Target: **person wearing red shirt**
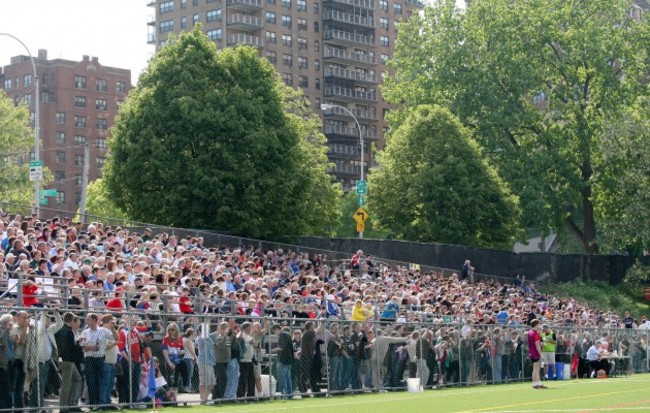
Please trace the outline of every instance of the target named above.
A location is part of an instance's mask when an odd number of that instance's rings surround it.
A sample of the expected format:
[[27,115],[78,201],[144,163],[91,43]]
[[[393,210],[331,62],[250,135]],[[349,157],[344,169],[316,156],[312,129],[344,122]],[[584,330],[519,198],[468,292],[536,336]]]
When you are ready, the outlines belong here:
[[187,287],[183,287],[180,293],[179,302],[179,308],[182,314],[194,314],[192,307],[192,301],[190,297],[189,298],[190,293],[190,289]]
[[35,278],[30,276],[24,282],[22,287],[23,307],[42,307],[39,301],[36,297],[39,287],[35,284]]
[[124,307],[123,297],[122,299],[123,290],[121,287],[117,287],[114,293],[114,298],[108,300],[106,304],[106,308],[108,309],[115,310],[123,310],[125,306]]
[[[138,402],[138,398],[141,369],[140,363],[141,359],[140,354],[140,341],[138,332],[131,323],[132,321],[127,318],[127,324],[119,331],[118,336],[119,363],[121,363],[123,374],[118,377],[117,387],[119,396],[119,403],[132,405]],[[129,383],[129,377],[139,378]]]
[[[183,338],[176,323],[170,323],[167,328],[165,336],[162,341],[162,347],[167,369],[167,380],[171,387],[176,387],[185,392],[190,392],[191,389],[183,388],[183,383],[189,382],[188,371],[186,365],[183,361],[184,351]],[[178,381],[178,374],[181,375],[182,381]]]
[[533,319],[530,323],[531,328],[528,332],[528,339],[529,357],[533,363],[532,380],[534,389],[546,389],[547,387],[543,385],[540,376],[541,360],[542,354],[541,337],[539,333],[541,327],[541,323],[539,319]]

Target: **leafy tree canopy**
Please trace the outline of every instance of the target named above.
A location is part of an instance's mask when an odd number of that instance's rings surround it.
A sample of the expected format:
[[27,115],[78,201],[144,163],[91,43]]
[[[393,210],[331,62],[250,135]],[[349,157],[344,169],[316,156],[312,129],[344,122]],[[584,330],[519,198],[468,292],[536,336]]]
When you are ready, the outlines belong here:
[[495,171],[482,156],[478,144],[472,139],[471,134],[449,110],[438,106],[422,105],[417,107],[393,133],[384,151],[378,154],[379,167],[370,174],[370,186],[373,191],[370,200],[371,210],[377,214],[379,224],[399,237],[414,241],[451,243],[471,246],[510,249],[520,232],[518,225],[520,212],[517,198],[513,196]]
[[33,183],[29,181],[28,164],[19,164],[17,160],[21,157],[29,161],[29,153],[34,144],[33,130],[30,126],[30,115],[27,107],[23,104],[16,106],[13,100],[5,94],[4,90],[0,90],[0,153],[4,156],[0,156],[0,201],[6,204],[7,208],[13,211],[25,213],[29,211],[34,203]]
[[[527,227],[565,229],[579,241],[585,253],[598,252],[597,217],[611,214],[598,211],[608,207],[598,192],[611,190],[611,186],[598,184],[608,173],[600,144],[606,124],[623,117],[627,108],[648,92],[644,85],[647,80],[650,39],[647,23],[630,18],[632,0],[590,1],[580,0],[505,0],[475,1],[464,11],[457,10],[454,0],[441,0],[401,26],[392,66],[395,72],[387,81],[382,93],[389,101],[411,107],[424,103],[436,103],[446,106],[473,130],[484,151],[521,200]],[[394,121],[399,122],[404,116],[396,116]]]
[[284,87],[270,62],[259,57],[256,49],[244,47],[217,52],[216,47],[197,27],[193,32],[181,34],[156,55],[121,109],[113,129],[105,175],[106,184],[119,207],[135,220],[176,226],[226,230],[249,237],[276,238],[286,235],[321,234],[331,232],[338,213],[338,187],[326,173],[324,138],[318,131],[320,123],[306,108],[304,97]]
[[[123,225],[128,222],[128,218],[124,212],[116,205],[114,200],[109,193],[104,180],[100,178],[89,184],[87,190],[86,213],[88,220],[97,220],[110,225],[116,224]],[[78,214],[75,220],[81,220],[82,217]]]

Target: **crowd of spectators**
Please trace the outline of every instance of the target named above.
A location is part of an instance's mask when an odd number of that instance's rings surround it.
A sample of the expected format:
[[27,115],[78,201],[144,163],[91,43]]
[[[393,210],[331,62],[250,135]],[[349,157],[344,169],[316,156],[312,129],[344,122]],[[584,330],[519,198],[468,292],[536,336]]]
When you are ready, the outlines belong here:
[[[519,276],[507,282],[474,279],[473,269],[448,276],[410,266],[388,265],[359,250],[347,261],[331,261],[326,255],[284,250],[263,251],[248,246],[207,246],[201,237],[179,237],[165,233],[154,234],[149,228],[139,233],[97,222],[88,225],[65,218],[39,220],[36,216],[0,216],[0,279],[4,280],[0,305],[17,310],[0,318],[0,389],[12,388],[0,401],[0,408],[20,408],[25,401],[34,407],[43,406],[43,398],[54,391],[47,380],[30,381],[60,373],[62,384],[59,394],[61,406],[76,406],[82,395],[90,406],[113,406],[111,395],[116,388],[120,405],[132,404],[147,397],[146,378],[152,366],[158,387],[155,398],[173,403],[177,392],[194,392],[197,387],[202,401],[257,397],[262,390],[262,369],[276,377],[279,391],[287,397],[295,393],[318,395],[323,385],[331,391],[361,390],[400,387],[406,377],[420,377],[425,385],[523,379],[527,368],[523,333],[531,319],[538,319],[558,330],[562,352],[581,352],[581,346],[592,345],[597,334],[584,329],[649,330],[650,322],[595,309],[572,298],[553,297],[538,292],[535,284]],[[642,335],[635,341],[626,336],[618,340],[627,348],[638,347],[644,358],[648,346]],[[29,350],[29,333],[36,344]],[[58,367],[48,368],[51,359]],[[23,390],[32,392],[24,399]]]

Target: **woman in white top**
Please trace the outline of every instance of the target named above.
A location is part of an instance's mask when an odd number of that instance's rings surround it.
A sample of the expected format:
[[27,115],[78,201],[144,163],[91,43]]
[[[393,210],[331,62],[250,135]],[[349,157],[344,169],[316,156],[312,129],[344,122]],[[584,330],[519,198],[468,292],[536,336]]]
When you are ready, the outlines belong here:
[[183,345],[185,350],[183,358],[183,362],[186,364],[188,373],[186,377],[187,381],[182,385],[186,390],[190,392],[192,391],[192,381],[194,369],[194,366],[197,360],[194,341],[196,337],[195,332],[193,328],[188,328],[185,332],[183,339]]

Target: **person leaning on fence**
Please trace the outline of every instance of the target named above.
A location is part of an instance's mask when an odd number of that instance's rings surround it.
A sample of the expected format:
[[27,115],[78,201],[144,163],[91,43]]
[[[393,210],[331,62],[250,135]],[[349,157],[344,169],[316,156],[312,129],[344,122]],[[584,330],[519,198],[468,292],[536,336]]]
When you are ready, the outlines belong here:
[[139,381],[141,373],[141,367],[140,363],[141,359],[140,342],[139,334],[135,326],[130,324],[132,321],[130,316],[125,317],[125,324],[119,329],[118,338],[118,349],[120,354],[118,358],[119,370],[119,374],[117,378],[117,385],[119,400],[120,404],[134,404],[138,401],[139,387]]
[[77,407],[78,395],[83,384],[81,374],[77,366],[80,361],[80,349],[75,336],[74,329],[76,326],[77,318],[72,312],[66,312],[63,317],[64,324],[59,331],[55,332],[55,338],[60,358],[59,367],[61,371],[61,386],[59,396],[59,405],[61,408],[60,412],[65,413]]
[[240,354],[239,362],[240,368],[240,374],[237,393],[237,398],[255,397],[255,384],[254,369],[255,347],[257,344],[252,334],[252,324],[249,322],[244,322],[241,326],[241,330],[237,337]]
[[118,350],[117,345],[118,337],[118,333],[115,326],[115,318],[110,314],[106,314],[101,318],[102,324],[101,329],[106,341],[106,344],[104,353],[105,357],[102,371],[103,373],[101,381],[100,398],[102,409],[108,409],[119,410],[119,408],[111,404],[111,397],[115,382],[116,365],[118,356]]
[[38,346],[37,354],[38,370],[38,379],[32,381],[30,396],[30,407],[43,407],[45,391],[49,380],[51,366],[54,361],[58,361],[59,357],[55,335],[64,325],[63,321],[58,311],[55,311],[52,316],[53,320],[49,316],[46,311],[42,311],[36,324],[36,342]]
[[[228,365],[231,359],[231,338],[229,334],[229,327],[227,322],[223,321],[218,324],[216,332],[210,334],[213,343],[216,362],[214,369],[216,384],[213,390],[213,398],[218,400],[225,398],[225,392],[228,379],[227,370],[228,372]],[[200,346],[199,348],[199,357],[201,357]]]
[[291,333],[289,327],[283,327],[279,324],[274,324],[271,328],[271,333],[278,336],[278,346],[272,351],[278,355],[277,370],[276,372],[278,381],[278,387],[283,396],[283,398],[288,399],[292,397],[293,393],[292,366],[294,362],[294,356]]
[[13,316],[7,313],[0,316],[0,390],[0,410],[10,410],[12,407],[12,394],[9,390],[10,386],[10,372],[13,366],[14,353],[13,346],[13,341],[11,337],[11,332],[13,321]]

